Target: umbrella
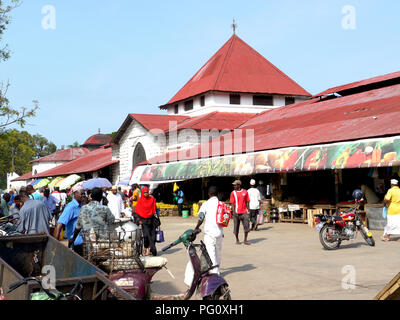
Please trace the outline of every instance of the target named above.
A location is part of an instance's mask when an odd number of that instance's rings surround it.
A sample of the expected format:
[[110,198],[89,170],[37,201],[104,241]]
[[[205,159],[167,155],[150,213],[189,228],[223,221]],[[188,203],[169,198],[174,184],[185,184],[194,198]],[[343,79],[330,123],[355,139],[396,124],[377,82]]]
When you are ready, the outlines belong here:
[[65,178],[60,179],[59,181],[54,184],[54,187],[60,187],[60,183],[61,184],[64,179],[65,181]]
[[39,183],[38,183],[33,187],[36,189],[42,188],[48,185],[48,184],[52,181],[46,178],[42,179],[41,179]]
[[121,185],[128,186],[129,185],[130,177],[125,177],[125,178],[121,180],[117,183],[117,185]]
[[32,186],[34,186],[38,184],[42,179],[40,179],[36,180],[33,184],[32,182]]
[[71,191],[74,192],[78,190],[83,190],[83,183],[86,181],[80,181],[71,188]]
[[58,182],[59,182],[63,179],[65,178],[62,177],[58,177],[54,178],[49,184],[48,187],[50,188],[54,188]]
[[75,183],[81,179],[81,177],[79,175],[73,174],[67,177],[63,180],[62,181],[59,186],[60,190],[64,190],[70,187],[75,184]]
[[87,181],[83,184],[83,188],[85,189],[89,189],[90,190],[96,187],[101,188],[106,187],[104,188],[108,188],[112,187],[112,185],[108,179],[104,178],[95,178]]

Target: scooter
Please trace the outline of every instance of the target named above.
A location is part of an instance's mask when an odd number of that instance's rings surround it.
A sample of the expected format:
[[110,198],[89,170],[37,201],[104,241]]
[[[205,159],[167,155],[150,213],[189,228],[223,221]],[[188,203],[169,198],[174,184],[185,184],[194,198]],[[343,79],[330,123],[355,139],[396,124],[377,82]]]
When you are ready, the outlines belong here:
[[[195,230],[189,229],[182,234],[176,241],[167,246],[162,249],[163,252],[178,244],[183,243],[187,250],[190,259],[185,272],[185,282],[189,287],[185,294],[179,296],[178,298],[184,300],[188,300],[192,297],[196,290],[202,296],[203,300],[231,300],[230,290],[228,285],[222,276],[209,272],[219,266],[213,266],[212,262],[207,251],[205,244],[201,240],[199,244],[193,244],[201,230]],[[197,255],[196,247],[199,247],[201,252],[201,257]]]

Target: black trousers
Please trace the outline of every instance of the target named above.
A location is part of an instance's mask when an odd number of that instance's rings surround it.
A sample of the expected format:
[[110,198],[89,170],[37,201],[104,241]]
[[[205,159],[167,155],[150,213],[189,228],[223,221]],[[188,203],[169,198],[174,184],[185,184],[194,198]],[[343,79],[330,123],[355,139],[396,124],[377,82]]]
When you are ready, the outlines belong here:
[[157,255],[157,251],[155,243],[156,243],[156,229],[154,221],[154,217],[147,219],[142,219],[142,228],[144,240],[144,248],[150,248],[150,251],[154,257]]
[[179,216],[182,216],[182,207],[183,207],[182,203],[180,203],[176,206],[178,206],[178,212]]

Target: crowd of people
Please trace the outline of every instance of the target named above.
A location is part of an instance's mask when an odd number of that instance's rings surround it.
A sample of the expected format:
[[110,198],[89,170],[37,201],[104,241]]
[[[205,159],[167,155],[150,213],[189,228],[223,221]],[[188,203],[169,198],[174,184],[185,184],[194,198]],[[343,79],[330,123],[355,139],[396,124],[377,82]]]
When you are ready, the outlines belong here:
[[[12,189],[1,197],[0,216],[19,216],[19,221],[17,231],[24,234],[49,233],[51,224],[55,226],[55,238],[60,239],[61,231],[65,230],[69,244],[77,253],[82,255],[82,240],[81,231],[100,230],[100,234],[112,230],[115,221],[124,217],[134,217],[134,222],[142,227],[144,239],[144,250],[143,255],[157,255],[155,231],[161,222],[157,214],[157,190],[153,190],[152,194],[147,186],[134,185],[128,190],[122,191],[120,187],[114,186],[108,190],[104,188],[95,188],[91,190],[78,190],[72,193],[70,202],[66,191],[61,191],[55,188],[51,193],[49,189],[37,190],[29,185],[18,192]],[[256,231],[258,226],[258,217],[262,214],[260,209],[263,199],[268,198],[270,193],[261,180],[256,188],[256,181],[252,179],[248,190],[244,189],[240,180],[235,180],[232,185],[234,190],[230,194],[231,213],[234,225],[233,230],[238,246],[243,243],[239,240],[240,225],[243,225],[244,237],[243,244],[249,245],[248,236],[250,231]],[[218,192],[216,186],[211,186],[208,191],[209,198],[201,207],[199,211],[199,218],[196,229],[205,222],[204,233],[204,242],[213,264],[219,266],[221,262],[223,227],[217,224],[216,216],[219,203]],[[382,240],[389,241],[391,234],[400,234],[400,190],[397,179],[391,179],[391,188],[386,194],[383,204],[388,208],[387,223]],[[173,194],[180,206],[183,202],[183,192],[177,187]],[[213,271],[219,273],[219,267]]]
[[17,225],[16,232],[23,234],[51,233],[54,229],[53,236],[61,241],[65,238],[61,235],[65,232],[70,247],[81,256],[83,252],[83,241],[80,231],[86,231],[95,230],[100,236],[115,230],[115,222],[125,217],[133,217],[134,223],[142,225],[144,237],[144,250],[143,255],[157,255],[155,243],[155,232],[160,223],[158,218],[155,198],[149,194],[149,187],[135,184],[128,190],[122,191],[120,187],[114,186],[110,188],[95,188],[91,190],[80,189],[75,191],[43,188],[37,189],[30,185],[21,188],[18,193],[13,187],[1,197],[1,206],[0,217],[16,217]]

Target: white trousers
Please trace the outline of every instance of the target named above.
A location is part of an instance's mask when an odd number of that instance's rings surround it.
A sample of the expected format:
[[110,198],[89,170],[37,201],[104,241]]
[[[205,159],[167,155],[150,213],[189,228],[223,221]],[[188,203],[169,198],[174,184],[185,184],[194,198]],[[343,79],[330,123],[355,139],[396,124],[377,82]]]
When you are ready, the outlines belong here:
[[384,234],[386,235],[395,234],[397,235],[400,234],[400,215],[387,215],[387,224],[384,230]]
[[[223,236],[217,237],[213,237],[209,235],[205,234],[204,237],[204,243],[213,264],[213,265],[217,265],[220,266],[221,264],[222,252],[222,244]],[[220,273],[220,267],[218,267],[211,270],[210,273],[215,273],[219,275]]]

